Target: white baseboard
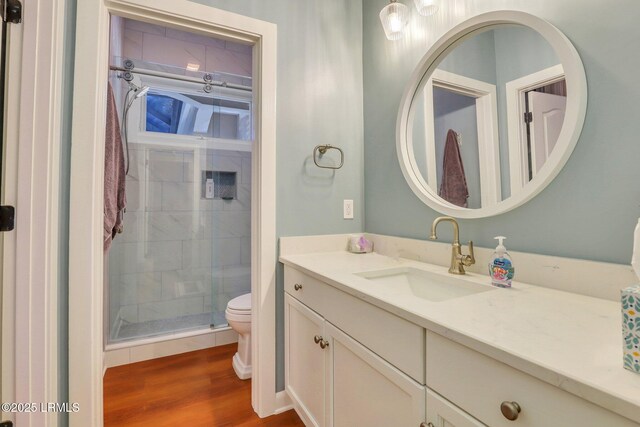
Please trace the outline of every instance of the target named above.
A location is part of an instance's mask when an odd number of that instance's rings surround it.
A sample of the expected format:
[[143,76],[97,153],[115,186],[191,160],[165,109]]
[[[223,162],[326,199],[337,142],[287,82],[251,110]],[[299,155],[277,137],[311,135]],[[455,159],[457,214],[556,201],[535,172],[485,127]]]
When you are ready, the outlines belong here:
[[162,337],[162,339],[138,341],[113,345],[108,346],[104,353],[105,359],[105,372],[107,368],[129,364],[147,360],[189,352],[233,343],[237,341],[237,333],[230,328],[227,327],[214,330],[209,330],[199,331],[188,334],[181,334],[171,337]]
[[287,411],[293,409],[293,404],[287,392],[285,391],[281,391],[276,393],[276,410],[274,411],[274,415],[282,413]]

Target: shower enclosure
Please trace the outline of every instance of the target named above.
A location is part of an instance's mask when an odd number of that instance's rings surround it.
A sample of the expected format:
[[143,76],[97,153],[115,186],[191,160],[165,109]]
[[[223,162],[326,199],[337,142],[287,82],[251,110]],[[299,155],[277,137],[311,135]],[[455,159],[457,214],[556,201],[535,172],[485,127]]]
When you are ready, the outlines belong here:
[[114,17],[112,23],[110,82],[114,89],[129,168],[126,180],[127,207],[124,216],[124,231],[115,237],[107,260],[108,344],[170,334],[203,328],[226,327],[224,312],[229,299],[251,291],[251,150],[253,138],[251,55],[250,47],[126,19]]

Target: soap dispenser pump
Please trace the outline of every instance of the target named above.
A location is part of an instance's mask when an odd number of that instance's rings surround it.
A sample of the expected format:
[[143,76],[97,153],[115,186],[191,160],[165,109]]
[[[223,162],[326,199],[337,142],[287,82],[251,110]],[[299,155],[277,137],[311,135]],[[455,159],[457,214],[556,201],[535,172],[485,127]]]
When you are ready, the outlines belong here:
[[514,275],[514,269],[512,261],[503,243],[506,237],[502,236],[498,236],[494,238],[499,241],[499,243],[489,262],[489,272],[492,284],[495,286],[507,288],[511,286]]

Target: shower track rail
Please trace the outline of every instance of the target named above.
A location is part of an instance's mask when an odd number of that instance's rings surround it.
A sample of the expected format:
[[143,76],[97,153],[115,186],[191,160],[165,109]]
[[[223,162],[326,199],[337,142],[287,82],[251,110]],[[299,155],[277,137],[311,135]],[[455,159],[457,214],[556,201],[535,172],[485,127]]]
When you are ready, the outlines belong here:
[[[126,73],[146,75],[159,77],[194,83],[202,84],[245,91],[252,92],[253,87],[221,81],[209,80],[205,78],[199,78],[179,75],[171,73],[141,69],[129,68],[113,65],[109,65],[109,70]],[[210,76],[209,74],[204,76]]]

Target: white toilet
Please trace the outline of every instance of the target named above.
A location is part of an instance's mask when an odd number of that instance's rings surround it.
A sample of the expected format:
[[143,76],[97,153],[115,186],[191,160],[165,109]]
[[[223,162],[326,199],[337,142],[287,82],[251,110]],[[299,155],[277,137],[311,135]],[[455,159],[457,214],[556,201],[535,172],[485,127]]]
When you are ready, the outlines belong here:
[[251,364],[251,292],[237,297],[228,302],[225,314],[229,326],[238,333],[238,349],[233,358],[232,366],[238,377],[243,380],[251,378],[252,369]]

